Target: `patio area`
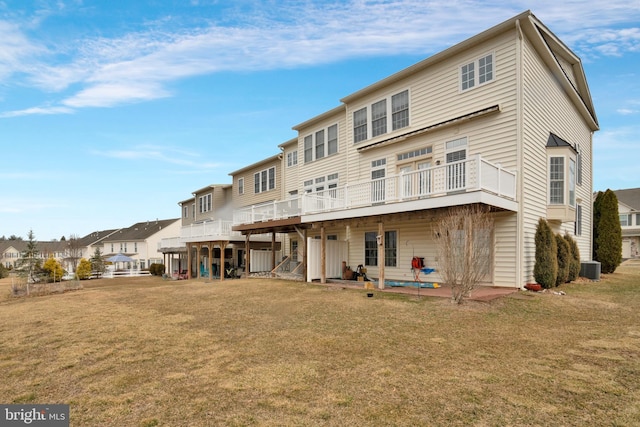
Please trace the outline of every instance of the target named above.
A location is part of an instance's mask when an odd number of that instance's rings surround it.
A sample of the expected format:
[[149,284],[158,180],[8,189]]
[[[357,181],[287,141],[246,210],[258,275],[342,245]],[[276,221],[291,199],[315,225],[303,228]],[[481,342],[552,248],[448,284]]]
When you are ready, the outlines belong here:
[[[417,296],[440,297],[451,298],[451,288],[445,285],[435,288],[420,288],[412,286],[398,287],[400,286],[387,286],[382,291],[376,287],[373,290],[365,288],[365,283],[370,283],[377,287],[377,282],[361,282],[350,280],[329,279],[323,286],[367,290],[371,292],[378,292],[404,294]],[[497,287],[485,286],[478,286],[471,294],[468,299],[476,301],[489,301],[518,292],[518,288]]]

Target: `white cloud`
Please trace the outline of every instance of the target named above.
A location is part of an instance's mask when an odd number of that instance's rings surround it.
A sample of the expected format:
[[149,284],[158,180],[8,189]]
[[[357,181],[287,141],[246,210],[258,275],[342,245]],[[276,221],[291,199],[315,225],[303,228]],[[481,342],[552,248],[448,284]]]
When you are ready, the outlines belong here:
[[[0,41],[5,36],[10,38],[0,42],[0,76],[21,73],[28,75],[27,82],[47,91],[64,92],[59,103],[67,108],[110,107],[123,103],[146,101],[171,96],[166,86],[176,80],[223,71],[264,70],[312,65],[356,57],[396,54],[423,54],[427,56],[525,10],[529,2],[517,1],[507,6],[497,1],[458,0],[425,2],[420,0],[385,1],[381,0],[355,0],[347,2],[325,2],[292,1],[285,4],[241,1],[225,9],[225,25],[218,23],[186,30],[171,29],[172,20],[158,20],[149,30],[133,32],[112,38],[100,37],[75,40],[57,51],[43,51],[39,44],[32,42],[14,25],[0,22]],[[640,29],[633,25],[640,15],[640,5],[636,2],[616,1],[585,5],[583,1],[573,0],[562,2],[544,0],[537,3],[533,12],[564,40],[589,55],[617,56],[640,50]],[[65,113],[69,110],[40,107],[22,110],[23,114]],[[3,118],[18,114],[4,113]]]
[[103,150],[94,150],[92,154],[103,157],[113,158],[121,160],[138,161],[152,161],[186,167],[192,170],[209,170],[227,166],[219,163],[202,161],[206,157],[198,153],[178,148],[168,147],[150,144],[145,145],[138,145],[125,149]]
[[42,115],[65,114],[70,114],[75,111],[71,109],[63,106],[54,106],[50,107],[33,107],[21,110],[17,110],[4,112],[0,113],[0,118],[4,118],[17,117],[31,115]]

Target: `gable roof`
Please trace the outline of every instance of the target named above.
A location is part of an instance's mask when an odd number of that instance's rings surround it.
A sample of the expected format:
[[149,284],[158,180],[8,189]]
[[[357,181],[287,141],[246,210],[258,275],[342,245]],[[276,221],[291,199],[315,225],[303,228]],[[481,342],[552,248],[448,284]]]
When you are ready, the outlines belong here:
[[120,229],[111,229],[107,230],[95,231],[83,237],[78,240],[78,245],[81,247],[87,247],[98,243],[111,235]]
[[640,188],[634,188],[631,189],[614,190],[614,193],[618,199],[618,201],[623,203],[633,209],[640,211]]
[[104,239],[103,242],[141,241],[145,240],[165,228],[180,220],[179,218],[170,219],[140,222],[126,228],[121,229]]

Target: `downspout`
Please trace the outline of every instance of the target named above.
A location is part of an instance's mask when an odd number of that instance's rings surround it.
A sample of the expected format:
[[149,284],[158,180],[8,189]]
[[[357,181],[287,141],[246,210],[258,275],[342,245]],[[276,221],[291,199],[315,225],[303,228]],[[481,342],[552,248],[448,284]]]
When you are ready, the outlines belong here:
[[517,220],[516,245],[517,249],[516,254],[516,287],[522,288],[523,284],[524,232],[524,175],[523,146],[524,142],[523,138],[523,105],[522,82],[523,76],[522,63],[523,65],[522,57],[523,51],[522,46],[523,34],[519,19],[515,21],[516,29],[516,95],[517,112],[516,127],[517,138],[516,145],[517,164],[516,170],[520,172],[517,177],[518,180],[517,185],[518,190],[516,195],[518,204]]

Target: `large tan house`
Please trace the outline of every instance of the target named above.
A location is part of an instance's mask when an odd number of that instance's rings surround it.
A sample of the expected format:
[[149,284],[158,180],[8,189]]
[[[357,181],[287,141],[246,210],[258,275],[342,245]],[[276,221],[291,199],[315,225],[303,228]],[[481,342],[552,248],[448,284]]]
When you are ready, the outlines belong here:
[[[233,232],[245,236],[245,263],[250,268],[249,238],[281,235],[281,252],[276,260],[274,244],[271,268],[284,257],[302,268],[296,269],[306,280],[324,280],[341,277],[343,263],[354,268],[361,264],[382,288],[386,281],[413,281],[412,257],[424,258],[426,266],[436,268],[429,280],[439,281],[436,244],[432,227],[437,214],[448,207],[479,204],[490,208],[496,226],[490,236],[491,261],[485,281],[488,286],[521,287],[533,280],[535,230],[539,218],[546,218],[556,233],[568,233],[576,239],[583,261],[590,261],[592,242],[592,138],[598,124],[581,60],[539,20],[528,11],[341,99],[338,106],[294,126],[298,137],[279,145],[280,154],[232,173],[231,197]],[[199,206],[197,198],[187,202]]]

